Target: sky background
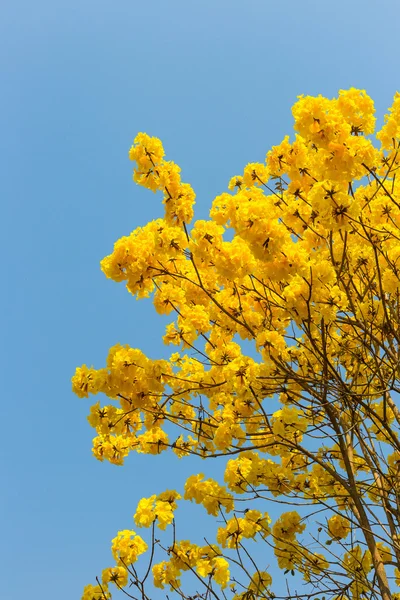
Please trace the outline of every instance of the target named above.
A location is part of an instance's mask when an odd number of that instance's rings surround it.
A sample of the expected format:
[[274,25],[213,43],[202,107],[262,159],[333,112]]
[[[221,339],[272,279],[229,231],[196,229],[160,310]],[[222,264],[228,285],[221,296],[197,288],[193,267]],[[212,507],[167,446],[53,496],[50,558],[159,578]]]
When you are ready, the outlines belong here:
[[[351,86],[365,89],[375,100],[379,124],[400,85],[398,54],[399,1],[343,0],[328,1],[294,0],[154,0],[145,3],[134,0],[2,0],[0,12],[0,161],[1,233],[3,284],[0,297],[1,329],[2,403],[0,523],[1,597],[5,599],[74,600],[104,567],[113,565],[109,543],[118,530],[133,527],[132,516],[139,498],[173,487],[180,489],[190,472],[216,472],[210,464],[132,454],[123,468],[96,461],[90,454],[93,432],[86,420],[91,402],[73,396],[70,381],[76,367],[84,363],[102,368],[109,348],[118,342],[140,348],[153,359],[170,353],[162,344],[164,320],[156,315],[149,301],[136,302],[124,287],[104,278],[98,262],[111,251],[115,240],[164,213],[160,197],[134,185],[128,151],[139,130],[162,139],[168,157],[182,167],[182,180],[191,183],[197,193],[197,218],[206,218],[213,198],[227,189],[227,182],[249,162],[263,162],[267,150],[293,132],[291,107],[299,94],[332,96]],[[198,515],[186,508],[186,519]]]

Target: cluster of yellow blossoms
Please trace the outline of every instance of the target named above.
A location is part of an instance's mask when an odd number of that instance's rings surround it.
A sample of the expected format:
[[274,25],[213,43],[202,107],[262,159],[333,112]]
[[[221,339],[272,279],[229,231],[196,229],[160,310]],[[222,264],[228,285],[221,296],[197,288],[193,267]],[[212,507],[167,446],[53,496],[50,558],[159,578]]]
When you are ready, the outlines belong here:
[[163,561],[153,566],[154,585],[158,588],[164,589],[165,585],[169,586],[171,590],[180,588],[180,579],[182,572],[193,571],[199,576],[203,578],[212,578],[214,582],[223,589],[227,586],[230,578],[229,564],[227,560],[221,556],[219,550],[214,546],[207,546],[201,547],[191,543],[189,541],[183,540],[173,545],[170,549],[171,559],[168,561]]
[[[157,313],[174,316],[162,340],[175,348],[169,360],[150,360],[140,350],[118,344],[111,348],[104,369],[79,367],[72,379],[73,391],[82,399],[102,392],[113,404],[93,404],[88,419],[97,434],[92,445],[95,457],[121,466],[130,452],[157,454],[170,449],[180,458],[193,455],[203,458],[226,456],[225,487],[201,474],[191,476],[185,484],[184,499],[201,504],[211,516],[223,518],[214,543],[203,546],[174,539],[167,550],[168,560],[151,565],[155,587],[180,591],[182,572],[190,572],[202,580],[207,591],[230,586],[236,600],[270,598],[271,577],[263,565],[253,576],[240,558],[235,564],[245,572],[248,583],[239,583],[225,552],[243,550],[246,540],[272,545],[278,565],[286,572],[296,572],[333,598],[365,599],[377,584],[384,600],[389,600],[385,566],[400,560],[400,548],[394,535],[400,514],[399,435],[400,414],[392,397],[399,374],[400,320],[400,93],[396,97],[383,126],[373,139],[375,120],[373,102],[363,90],[340,90],[338,98],[300,96],[293,108],[295,135],[269,150],[264,163],[249,163],[242,174],[231,178],[227,191],[213,199],[209,220],[192,221],[195,195],[190,185],[181,182],[179,166],[165,159],[161,140],[139,133],[128,155],[135,164],[134,181],[163,196],[165,215],[117,241],[111,254],[100,262],[104,274],[116,282],[124,281],[129,292],[138,298],[152,296]],[[117,565],[103,572],[102,581],[85,588],[83,600],[110,598],[109,582],[123,589],[131,578],[142,593],[144,584],[130,567],[148,546],[134,531],[120,531],[111,548]],[[173,527],[179,492],[169,491],[140,500],[134,518],[138,527]],[[325,554],[314,552],[296,536],[306,534],[305,506],[334,511],[317,524],[326,535]],[[302,511],[284,512],[273,524],[267,513],[252,509],[238,512],[238,499],[253,500],[285,498],[285,502],[304,505]],[[369,522],[371,505],[381,507],[382,527],[376,542]],[[246,355],[240,340],[253,343]],[[313,543],[323,544],[310,528]]]

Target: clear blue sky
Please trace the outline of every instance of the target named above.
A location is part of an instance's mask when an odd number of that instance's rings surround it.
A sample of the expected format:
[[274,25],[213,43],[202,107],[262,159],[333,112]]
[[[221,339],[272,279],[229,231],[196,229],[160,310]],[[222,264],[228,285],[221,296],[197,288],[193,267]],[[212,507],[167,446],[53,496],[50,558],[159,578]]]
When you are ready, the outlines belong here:
[[127,152],[138,130],[162,138],[168,157],[182,166],[182,179],[192,184],[197,194],[197,216],[205,218],[212,200],[248,162],[263,161],[266,151],[292,131],[291,106],[299,94],[335,96],[339,89],[353,86],[365,89],[375,100],[380,121],[400,84],[398,42],[399,0],[272,1],[266,0],[113,0],[2,0],[0,19],[1,107],[0,171],[3,283],[0,301],[2,320],[2,405],[1,462],[3,489],[0,496],[1,533],[0,552],[1,592],[2,599],[79,600],[83,587],[112,562],[108,543],[119,529],[130,528],[137,499],[172,486],[179,488],[191,470],[211,469],[208,465],[133,455],[124,468],[98,463],[91,455],[92,430],[86,421],[90,403],[72,396],[70,380],[76,366],[86,362],[102,368],[109,347],[118,342],[138,347],[154,358],[166,355],[161,340],[165,323],[153,313],[150,302],[136,302],[122,286],[105,279],[98,262],[111,251],[114,240],[163,213],[159,198],[133,184]]

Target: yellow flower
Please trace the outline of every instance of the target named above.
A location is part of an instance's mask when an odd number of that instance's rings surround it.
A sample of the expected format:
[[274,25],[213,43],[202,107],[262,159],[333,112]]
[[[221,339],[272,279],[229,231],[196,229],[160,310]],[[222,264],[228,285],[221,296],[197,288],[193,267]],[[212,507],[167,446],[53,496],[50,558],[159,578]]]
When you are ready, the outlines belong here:
[[213,578],[222,588],[226,587],[229,581],[230,577],[229,564],[227,560],[222,557],[216,557],[213,561],[213,568],[212,570],[213,574]]
[[244,185],[249,188],[253,186],[260,186],[264,185],[268,182],[269,176],[269,172],[265,165],[261,163],[250,163],[244,168],[243,181]]
[[363,134],[367,135],[373,133],[376,119],[373,115],[375,112],[373,100],[366,94],[365,90],[359,90],[351,87],[349,90],[340,90],[337,104],[339,109],[345,118],[347,122],[351,125],[353,133],[358,135]]
[[202,558],[197,561],[196,568],[198,574],[202,577],[206,577],[210,574],[213,569],[212,563],[210,559],[206,559]]
[[102,571],[102,582],[106,584],[110,582],[114,583],[118,587],[125,587],[128,582],[128,572],[126,568],[122,566],[118,566],[114,567],[111,567]]
[[154,510],[154,502],[156,498],[156,495],[153,495],[149,498],[143,498],[139,501],[136,512],[134,516],[135,523],[139,527],[148,527],[152,524],[156,517]]
[[137,440],[139,443],[138,452],[157,455],[166,450],[168,442],[168,437],[167,433],[163,431],[160,427],[153,427],[141,435],[137,436]]
[[396,92],[392,106],[389,109],[389,115],[385,115],[385,123],[381,130],[376,135],[377,139],[381,141],[382,147],[385,150],[389,150],[396,146],[396,144],[400,139],[400,93]]
[[[143,168],[152,166],[151,158],[155,164],[161,161],[164,155],[164,150],[161,141],[155,137],[151,137],[145,133],[139,132],[135,138],[134,143],[129,152],[129,159],[140,163]],[[145,161],[147,162],[140,162]]]
[[184,499],[193,500],[199,504],[203,504],[209,514],[216,516],[219,515],[220,507],[224,507],[226,512],[230,512],[234,506],[233,496],[228,492],[224,486],[220,486],[215,480],[211,479],[202,481],[204,474],[189,476],[185,484],[185,492]]
[[370,572],[372,567],[372,562],[371,555],[369,550],[363,551],[359,545],[357,545],[349,551],[345,553],[343,560],[343,565],[347,572],[351,575],[357,574],[358,579],[360,576],[364,576]]
[[182,497],[175,490],[168,490],[158,495],[159,496],[153,495],[148,498],[143,498],[139,501],[136,512],[134,516],[135,523],[140,527],[148,527],[156,520],[159,528],[165,530],[167,525],[171,524],[174,518],[174,511],[177,507],[176,501]]
[[301,518],[299,514],[295,511],[293,511],[284,513],[278,518],[273,527],[273,535],[276,540],[281,541],[290,540],[294,540],[297,533],[303,532],[306,527],[304,523],[301,523]]
[[165,530],[167,526],[173,522],[174,516],[173,509],[170,503],[162,501],[157,501],[155,505],[155,511],[157,518],[157,524],[160,529]]
[[88,368],[85,364],[81,367],[76,369],[75,375],[72,378],[72,391],[80,398],[88,397],[90,393],[95,394],[101,391],[106,382],[107,376],[107,371],[104,369],[98,371],[93,368]]
[[274,435],[279,435],[283,437],[297,435],[299,440],[301,438],[301,434],[307,430],[308,424],[307,420],[304,417],[299,409],[289,406],[285,406],[273,414],[272,423],[272,427]]
[[171,591],[180,587],[181,583],[179,578],[181,574],[180,570],[175,564],[171,562],[163,561],[163,562],[153,565],[152,570],[153,576],[153,580],[155,587],[159,588],[164,589],[165,584],[170,585]]
[[350,522],[346,518],[339,515],[333,515],[328,521],[328,533],[332,538],[337,539],[342,539],[346,538],[350,531]]
[[267,572],[263,571],[258,571],[252,576],[252,580],[248,588],[249,591],[253,591],[257,594],[260,594],[265,591],[267,587],[269,587],[272,583],[272,579],[271,575]]
[[143,554],[147,550],[148,546],[141,537],[131,530],[123,530],[118,532],[118,534],[112,541],[112,553],[115,560],[123,566],[135,563],[139,555]]
[[377,542],[377,546],[381,555],[382,560],[384,564],[389,562],[392,561],[392,552],[390,548],[386,545],[381,542]]
[[81,600],[104,600],[112,597],[108,590],[107,584],[103,584],[102,586],[98,585],[94,586],[90,585],[85,586],[83,594]]

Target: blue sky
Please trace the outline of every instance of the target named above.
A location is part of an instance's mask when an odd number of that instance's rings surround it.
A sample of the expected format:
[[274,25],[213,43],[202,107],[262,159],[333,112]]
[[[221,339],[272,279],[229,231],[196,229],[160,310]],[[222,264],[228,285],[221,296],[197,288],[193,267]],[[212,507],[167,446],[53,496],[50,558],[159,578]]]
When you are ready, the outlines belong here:
[[136,302],[122,286],[105,279],[98,262],[111,251],[115,240],[163,213],[160,198],[133,185],[128,150],[138,130],[162,138],[168,157],[182,167],[182,179],[192,184],[197,194],[197,217],[205,218],[214,197],[225,190],[230,177],[241,172],[248,162],[263,161],[266,151],[293,130],[290,108],[299,94],[335,96],[340,88],[363,87],[375,100],[379,121],[400,86],[398,58],[398,28],[400,9],[399,1],[338,0],[334,2],[281,0],[155,0],[151,2],[88,0],[3,0],[0,21],[1,212],[3,269],[1,363],[3,372],[1,458],[3,490],[0,496],[2,597],[6,600],[29,598],[68,600],[80,598],[84,584],[92,582],[101,569],[112,564],[109,543],[119,529],[129,528],[138,499],[172,486],[179,488],[192,470],[210,472],[210,465],[135,455],[121,468],[97,462],[91,455],[92,431],[85,419],[91,404],[72,395],[70,380],[76,366],[86,363],[102,368],[109,348],[118,342],[138,347],[154,358],[166,355],[161,339],[165,322],[154,313],[150,302]]

